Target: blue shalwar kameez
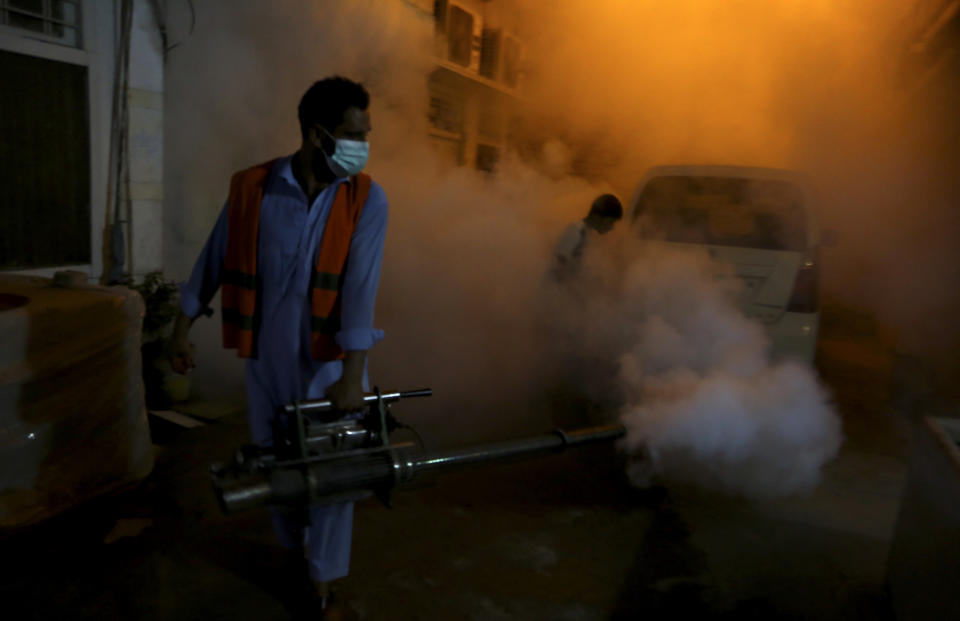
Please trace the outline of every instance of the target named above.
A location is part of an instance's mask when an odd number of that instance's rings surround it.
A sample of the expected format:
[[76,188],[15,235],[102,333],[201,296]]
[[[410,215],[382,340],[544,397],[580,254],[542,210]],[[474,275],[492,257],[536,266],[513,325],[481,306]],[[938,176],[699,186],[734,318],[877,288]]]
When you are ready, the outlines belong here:
[[[275,161],[266,181],[260,210],[257,269],[262,281],[261,318],[257,340],[258,358],[246,360],[245,377],[249,425],[253,442],[264,447],[272,446],[275,414],[285,404],[295,400],[323,397],[327,388],[342,376],[342,361],[322,362],[312,359],[310,342],[311,328],[310,281],[326,223],[338,187],[346,178],[338,179],[323,190],[311,204],[294,177],[291,165],[292,155]],[[380,186],[373,182],[351,240],[341,295],[341,330],[334,338],[345,351],[369,349],[383,338],[383,332],[373,328],[374,304],[378,286],[388,212],[386,196]],[[282,545],[290,550],[305,545],[312,579],[319,581],[330,581],[348,574],[351,542],[353,502],[309,507],[307,525],[286,512],[271,507],[274,528]],[[227,243],[229,209],[225,206],[187,281],[180,286],[182,311],[191,319],[204,312],[220,284]],[[364,389],[370,389],[364,372]]]

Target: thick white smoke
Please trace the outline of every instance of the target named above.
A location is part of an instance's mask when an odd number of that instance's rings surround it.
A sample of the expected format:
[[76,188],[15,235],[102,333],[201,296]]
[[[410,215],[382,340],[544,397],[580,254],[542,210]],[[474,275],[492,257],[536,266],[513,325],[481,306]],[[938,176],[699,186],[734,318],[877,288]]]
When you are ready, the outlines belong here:
[[[399,414],[434,443],[467,444],[549,426],[550,376],[562,366],[569,386],[586,393],[586,403],[615,409],[629,403],[623,419],[630,429],[629,449],[648,445],[661,472],[748,493],[790,492],[814,483],[819,467],[837,451],[840,427],[810,369],[769,363],[763,331],[741,315],[731,300],[738,283],[701,256],[639,250],[622,231],[622,240],[602,238],[607,250],[587,258],[588,277],[574,295],[550,294],[544,284],[552,245],[565,224],[584,215],[593,197],[610,188],[568,175],[573,153],[560,142],[548,142],[537,163],[504,153],[495,176],[442,166],[427,141],[427,78],[434,65],[427,56],[433,24],[411,15],[403,3],[381,0],[316,2],[306,11],[300,2],[237,2],[226,14],[210,3],[197,3],[197,30],[168,59],[167,104],[169,213],[165,215],[169,262],[183,278],[219,210],[231,171],[297,149],[296,102],[312,80],[338,73],[363,81],[371,91],[373,120],[371,174],[386,189],[391,211],[377,316],[388,337],[370,353],[371,380],[387,390],[432,386],[436,395],[431,401],[404,406]],[[193,329],[200,346],[197,384],[238,384],[243,373],[233,357],[219,349],[218,324],[209,320]]]
[[837,454],[841,441],[840,420],[829,405],[829,396],[808,364],[773,360],[766,335],[761,325],[746,318],[735,303],[741,285],[729,268],[709,258],[706,252],[641,242],[626,232],[587,256],[585,281],[575,295],[589,299],[568,321],[580,323],[585,340],[577,345],[576,356],[588,359],[619,359],[618,367],[596,367],[602,376],[589,379],[591,386],[602,386],[604,373],[616,373],[625,406],[620,419],[628,430],[625,449],[650,461],[635,464],[636,483],[646,484],[650,465],[661,475],[748,496],[772,496],[807,491],[817,484],[821,467]]

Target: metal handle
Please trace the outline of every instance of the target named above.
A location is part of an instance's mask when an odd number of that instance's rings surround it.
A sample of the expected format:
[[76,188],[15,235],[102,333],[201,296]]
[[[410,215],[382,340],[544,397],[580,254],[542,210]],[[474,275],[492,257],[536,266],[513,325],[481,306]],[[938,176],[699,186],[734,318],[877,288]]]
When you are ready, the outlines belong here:
[[[371,405],[377,403],[378,398],[389,403],[402,399],[432,396],[432,389],[427,388],[414,390],[385,393],[381,393],[379,396],[375,394],[365,395],[363,400],[365,405]],[[306,400],[285,405],[284,410],[288,413],[293,413],[298,409],[302,412],[321,412],[333,410],[333,405],[331,399],[318,399],[314,400]]]

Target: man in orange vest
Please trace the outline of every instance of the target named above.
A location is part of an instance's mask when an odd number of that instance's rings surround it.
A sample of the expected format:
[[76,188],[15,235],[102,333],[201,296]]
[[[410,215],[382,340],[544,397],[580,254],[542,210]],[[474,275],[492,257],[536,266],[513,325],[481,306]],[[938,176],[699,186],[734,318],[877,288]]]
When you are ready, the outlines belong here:
[[[188,341],[189,326],[200,315],[213,313],[207,306],[217,289],[221,288],[224,347],[233,348],[244,358],[249,425],[254,443],[270,448],[279,410],[290,401],[328,396],[340,411],[360,410],[367,383],[366,352],[383,337],[382,331],[373,329],[374,305],[379,280],[387,218],[387,200],[382,188],[361,172],[368,158],[369,96],[363,86],[338,76],[316,82],[302,97],[298,110],[302,139],[298,152],[234,174],[228,199],[188,281],[181,285],[181,309],[170,344],[170,359],[174,370],[183,374],[194,365],[192,346]],[[330,602],[329,582],[347,574],[350,554],[353,503],[311,507],[298,515],[275,508],[271,510],[276,533],[293,558],[303,559],[325,608]]]

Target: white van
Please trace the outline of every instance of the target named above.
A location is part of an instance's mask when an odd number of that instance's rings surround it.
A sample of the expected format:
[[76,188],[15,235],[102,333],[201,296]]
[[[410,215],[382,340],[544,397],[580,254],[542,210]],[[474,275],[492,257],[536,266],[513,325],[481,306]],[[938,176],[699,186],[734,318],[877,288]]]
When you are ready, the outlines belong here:
[[813,202],[809,186],[797,172],[751,167],[685,165],[655,167],[648,172],[639,186],[627,211],[627,222],[636,229],[641,238],[673,244],[704,246],[715,259],[731,264],[744,285],[740,306],[746,315],[762,323],[768,332],[774,357],[798,359],[813,363],[819,326],[819,233],[811,207]]

